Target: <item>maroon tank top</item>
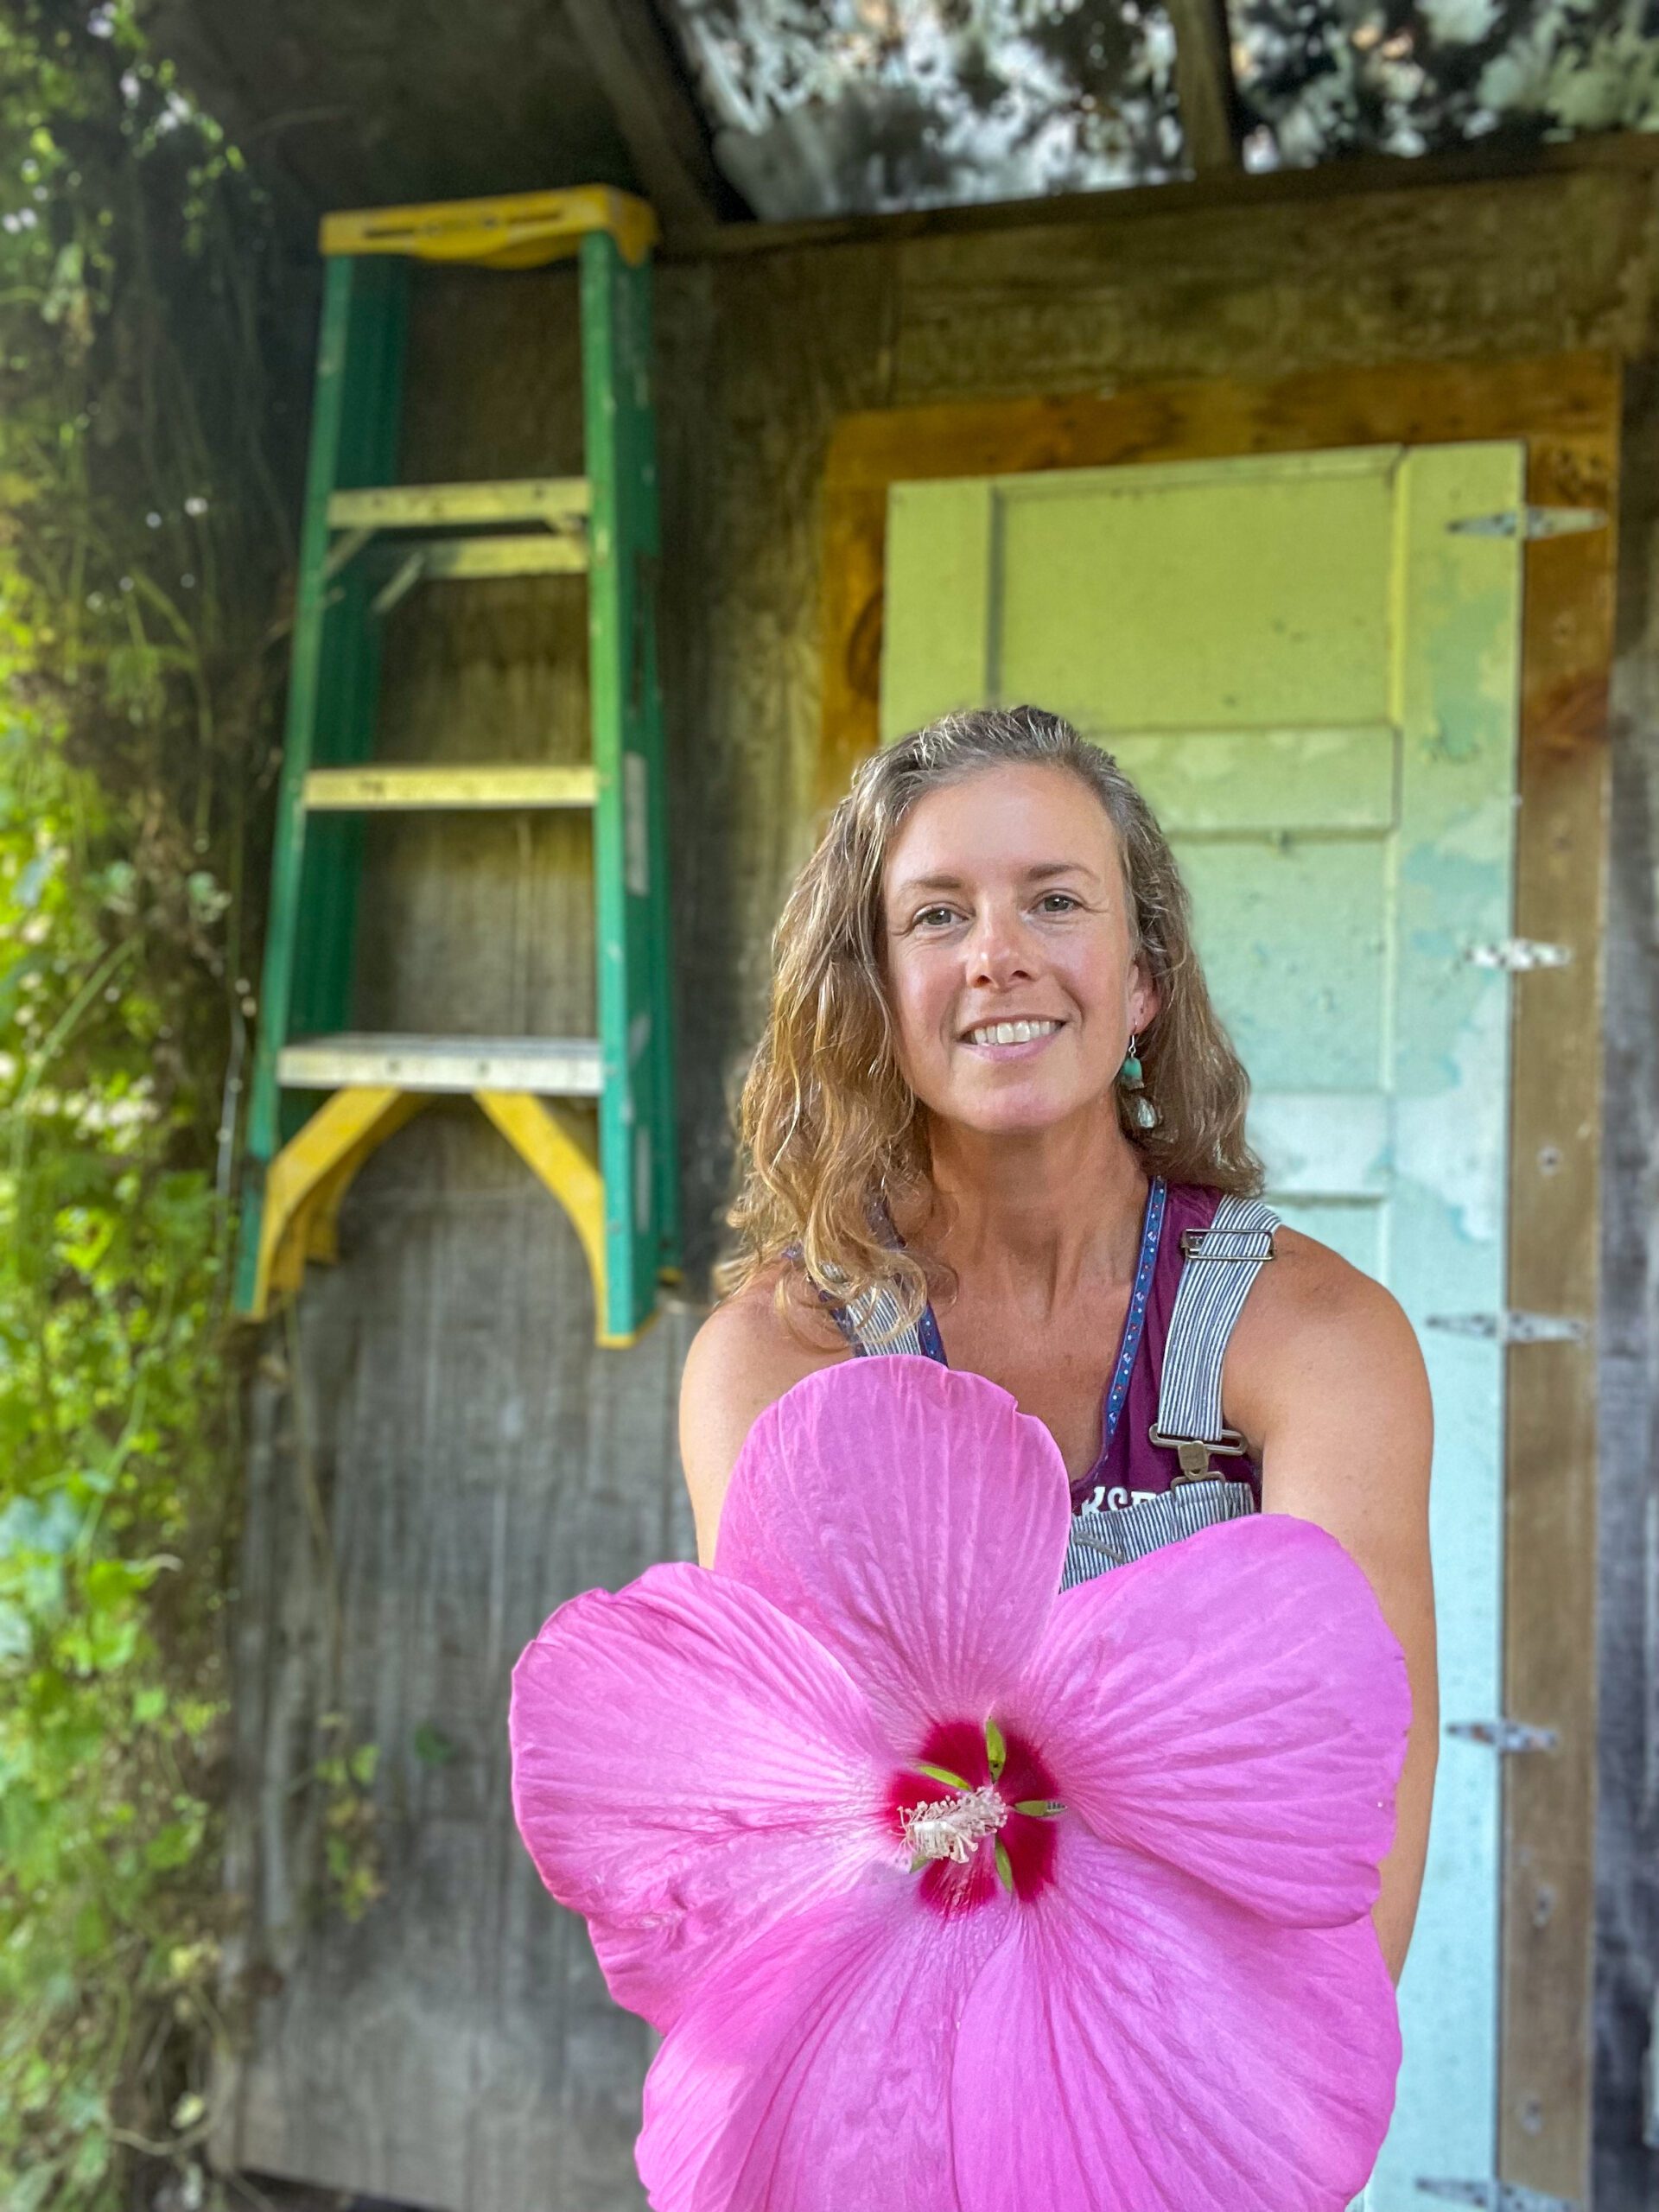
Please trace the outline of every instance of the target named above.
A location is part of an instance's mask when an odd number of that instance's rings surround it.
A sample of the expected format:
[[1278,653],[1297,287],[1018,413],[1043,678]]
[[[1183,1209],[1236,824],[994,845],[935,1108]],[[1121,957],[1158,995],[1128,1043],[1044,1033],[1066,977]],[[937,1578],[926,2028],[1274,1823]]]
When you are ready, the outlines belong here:
[[[1165,1351],[1185,1260],[1181,1247],[1182,1232],[1209,1229],[1222,1194],[1204,1185],[1169,1185],[1156,1178],[1148,1188],[1135,1274],[1116,1357],[1105,1380],[1102,1409],[1102,1446],[1093,1466],[1071,1482],[1072,1510],[1121,1510],[1147,1496],[1166,1491],[1181,1468],[1176,1450],[1152,1443],[1148,1432],[1155,1426]],[[948,1364],[937,1321],[930,1305],[919,1318],[913,1347],[887,1338],[880,1350],[918,1350],[943,1364]],[[1224,1479],[1249,1484],[1256,1510],[1261,1504],[1260,1471],[1247,1458],[1218,1458],[1211,1471]],[[842,1316],[842,1325],[859,1351],[878,1350]]]
[[[1152,1443],[1148,1432],[1155,1426],[1166,1346],[1183,1268],[1182,1234],[1210,1228],[1222,1195],[1212,1188],[1154,1182],[1148,1193],[1141,1258],[1116,1367],[1103,1410],[1103,1449],[1094,1468],[1071,1484],[1074,1509],[1122,1510],[1141,1497],[1167,1491],[1181,1467],[1176,1450]],[[1226,1479],[1248,1483],[1258,1510],[1261,1503],[1260,1471],[1246,1458],[1218,1459],[1213,1471]],[[1138,1334],[1136,1305],[1144,1276],[1146,1290]]]

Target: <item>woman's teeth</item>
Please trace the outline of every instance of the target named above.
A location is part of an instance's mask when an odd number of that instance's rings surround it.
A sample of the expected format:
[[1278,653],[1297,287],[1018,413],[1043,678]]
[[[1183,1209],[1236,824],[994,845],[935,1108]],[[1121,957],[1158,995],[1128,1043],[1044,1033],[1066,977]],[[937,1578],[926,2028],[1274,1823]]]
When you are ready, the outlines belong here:
[[1057,1031],[1060,1025],[1058,1020],[1009,1021],[984,1025],[968,1033],[968,1042],[976,1046],[1020,1044],[1049,1035]]

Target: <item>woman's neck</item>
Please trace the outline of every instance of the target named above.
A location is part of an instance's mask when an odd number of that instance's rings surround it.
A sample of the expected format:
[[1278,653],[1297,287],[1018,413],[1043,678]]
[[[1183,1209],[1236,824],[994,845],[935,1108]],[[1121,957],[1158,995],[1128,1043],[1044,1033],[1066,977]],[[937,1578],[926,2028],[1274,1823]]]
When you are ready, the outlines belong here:
[[1135,1270],[1148,1179],[1141,1160],[1109,1115],[1096,1111],[1082,1121],[1024,1136],[988,1136],[940,1122],[931,1131],[934,1201],[918,1239],[958,1274],[995,1295],[1014,1295],[1049,1306],[1065,1302],[1085,1280],[1128,1282]]

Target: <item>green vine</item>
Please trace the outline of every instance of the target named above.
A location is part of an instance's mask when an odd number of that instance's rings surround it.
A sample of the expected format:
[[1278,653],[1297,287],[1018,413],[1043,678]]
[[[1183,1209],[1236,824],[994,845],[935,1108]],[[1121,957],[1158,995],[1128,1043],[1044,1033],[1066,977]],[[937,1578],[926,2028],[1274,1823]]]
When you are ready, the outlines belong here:
[[304,419],[306,311],[276,221],[226,139],[148,49],[127,0],[90,7],[11,0],[0,21],[0,2199],[10,2212],[108,2212],[127,2202],[134,2160],[170,2161],[205,2203],[222,1936],[219,1819],[228,1754],[224,1628],[239,1471],[238,1383],[226,1319],[238,1078],[252,1004],[242,917],[260,904],[244,868],[273,773],[297,435]]

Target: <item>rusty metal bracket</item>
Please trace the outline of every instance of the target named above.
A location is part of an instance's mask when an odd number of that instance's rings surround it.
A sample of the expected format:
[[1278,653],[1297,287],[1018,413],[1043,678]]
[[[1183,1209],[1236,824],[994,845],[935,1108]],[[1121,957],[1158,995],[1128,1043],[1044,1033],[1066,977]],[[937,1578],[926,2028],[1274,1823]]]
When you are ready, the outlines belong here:
[[1446,525],[1450,534],[1530,541],[1586,532],[1606,527],[1609,520],[1607,512],[1591,508],[1554,507],[1529,505],[1521,508],[1454,519]]
[[1486,2212],[1586,2212],[1581,2202],[1536,2191],[1518,2184],[1497,2180],[1478,2181],[1418,2177],[1414,2184],[1421,2193],[1450,2202],[1484,2208]]
[[1449,1334],[1486,1340],[1504,1345],[1586,1342],[1591,1335],[1590,1325],[1580,1318],[1509,1309],[1498,1312],[1426,1316],[1425,1326]]
[[1466,963],[1478,968],[1523,974],[1543,969],[1558,969],[1570,964],[1574,956],[1572,946],[1517,937],[1491,943],[1471,944],[1464,949],[1463,958]]
[[1552,1751],[1559,1747],[1559,1732],[1553,1728],[1503,1719],[1447,1723],[1444,1732],[1449,1737],[1484,1745],[1505,1755]]

